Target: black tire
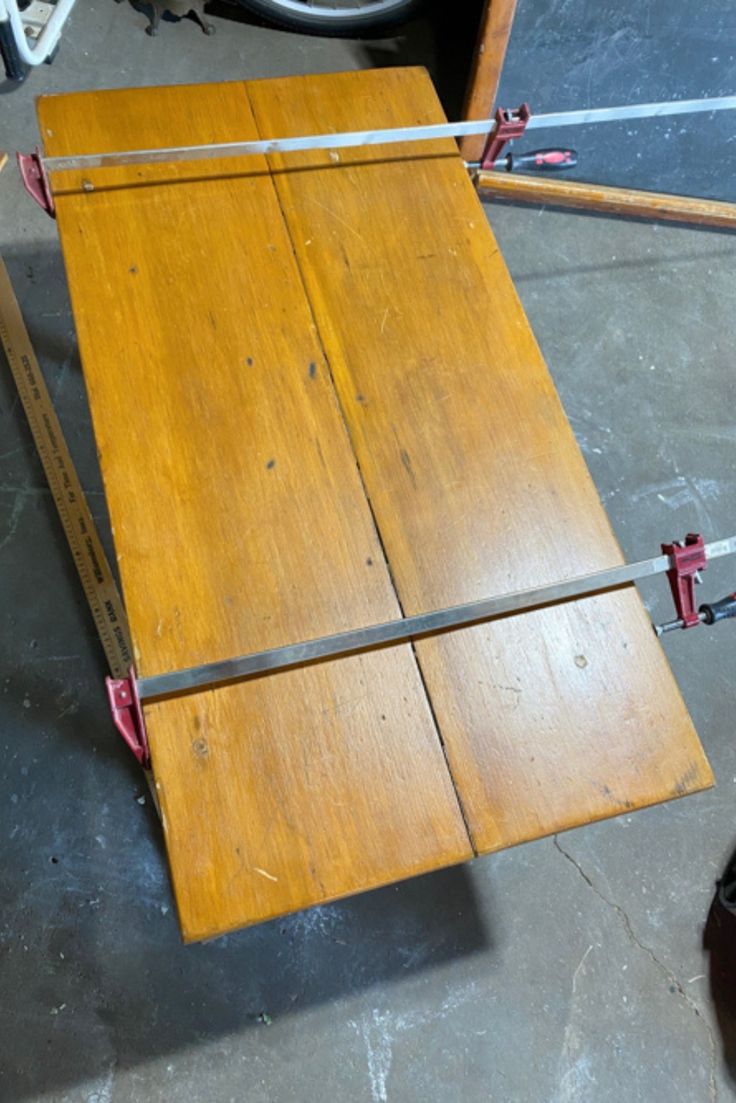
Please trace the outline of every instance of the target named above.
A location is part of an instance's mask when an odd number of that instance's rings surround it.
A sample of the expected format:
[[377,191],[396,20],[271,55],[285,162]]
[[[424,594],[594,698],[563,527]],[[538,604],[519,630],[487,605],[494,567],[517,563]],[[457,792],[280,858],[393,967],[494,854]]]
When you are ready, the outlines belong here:
[[[330,14],[326,9],[323,13],[304,3],[304,13],[297,9],[302,6],[299,0],[239,0],[244,6],[274,24],[305,33],[335,37],[356,37],[373,34],[407,20],[417,12],[425,0],[383,0],[375,12],[371,3],[364,10],[357,10],[348,14]],[[325,4],[323,8],[328,9],[329,5]]]

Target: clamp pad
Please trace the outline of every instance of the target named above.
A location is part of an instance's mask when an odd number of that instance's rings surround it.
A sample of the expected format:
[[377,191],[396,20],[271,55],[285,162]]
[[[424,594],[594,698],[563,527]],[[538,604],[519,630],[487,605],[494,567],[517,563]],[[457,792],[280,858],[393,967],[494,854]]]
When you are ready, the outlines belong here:
[[528,103],[523,103],[517,110],[498,108],[494,116],[496,125],[494,130],[489,136],[481,158],[481,169],[485,171],[492,171],[500,154],[507,142],[523,135],[531,115]]
[[695,602],[695,591],[696,575],[706,567],[707,563],[703,535],[691,533],[685,537],[685,541],[661,545],[663,553],[671,557],[674,565],[667,573],[678,617],[683,622],[682,627],[686,629],[697,626],[701,621]]
[[120,734],[138,762],[145,768],[150,768],[150,755],[144,718],[138,693],[134,667],[130,667],[128,678],[120,679],[106,678],[106,690],[114,724]]

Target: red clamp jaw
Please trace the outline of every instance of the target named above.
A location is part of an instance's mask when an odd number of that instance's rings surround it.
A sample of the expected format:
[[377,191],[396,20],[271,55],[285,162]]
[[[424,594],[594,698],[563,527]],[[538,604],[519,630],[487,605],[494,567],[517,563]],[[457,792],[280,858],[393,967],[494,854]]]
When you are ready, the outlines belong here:
[[36,147],[35,151],[30,154],[15,153],[24,188],[35,202],[51,217],[55,217],[55,206],[48,176],[44,167],[40,148]]
[[106,678],[106,690],[114,724],[120,734],[138,762],[146,769],[150,769],[150,755],[145,724],[136,683],[135,670],[131,666],[128,678],[122,679]]
[[703,535],[690,533],[686,536],[685,541],[661,545],[663,554],[670,556],[673,561],[673,566],[667,573],[676,609],[677,621],[671,622],[674,626],[687,629],[700,624],[702,619],[699,614],[695,600],[695,584],[700,580],[699,573],[707,566]]
[[507,110],[499,107],[495,114],[495,129],[489,136],[479,164],[483,171],[492,171],[506,143],[522,136],[525,130],[531,114],[527,103],[523,103],[517,110]]

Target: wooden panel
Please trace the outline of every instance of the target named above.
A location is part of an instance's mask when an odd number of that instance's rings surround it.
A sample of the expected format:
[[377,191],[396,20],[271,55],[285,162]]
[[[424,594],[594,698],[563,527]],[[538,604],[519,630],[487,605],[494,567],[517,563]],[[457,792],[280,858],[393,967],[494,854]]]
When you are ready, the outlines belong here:
[[[400,613],[270,178],[261,158],[224,165],[116,170],[88,192],[69,174],[56,181],[58,220],[138,670],[146,675],[394,617]],[[411,647],[406,645],[149,706],[145,711],[180,917],[185,938],[194,939],[463,859],[472,851]],[[232,84],[49,97],[40,101],[39,112],[47,153],[58,154],[254,137],[255,130],[243,85]]]
[[[621,563],[621,555],[481,207],[452,143],[415,144],[401,159],[392,149],[325,151],[274,158],[274,177],[401,602],[407,614],[569,577]],[[417,653],[477,848],[489,850],[708,786],[712,777],[672,675],[634,588],[417,643]],[[262,137],[442,121],[442,112],[426,73],[414,68],[249,83],[249,94]]]
[[[496,96],[513,23],[517,0],[485,0],[467,88],[463,118],[474,119],[489,118],[496,107]],[[460,149],[465,160],[475,162],[480,160],[486,140],[481,136],[467,136],[460,141]]]
[[586,183],[507,173],[481,172],[476,175],[476,184],[485,199],[493,196],[515,202],[519,201],[589,210],[659,221],[671,221],[689,224],[729,228],[736,226],[736,204],[723,201]]

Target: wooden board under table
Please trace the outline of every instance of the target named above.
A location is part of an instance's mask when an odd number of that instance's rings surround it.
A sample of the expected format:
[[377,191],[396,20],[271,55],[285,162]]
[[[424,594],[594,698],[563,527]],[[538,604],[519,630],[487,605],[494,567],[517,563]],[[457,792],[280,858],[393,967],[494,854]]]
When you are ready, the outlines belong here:
[[[452,142],[412,146],[220,160],[57,173],[52,181],[79,340],[139,673],[144,676],[613,566],[621,555],[490,230]],[[180,919],[187,940],[206,936],[710,785],[711,774],[669,668],[633,586],[611,593],[438,637],[157,703],[145,711]],[[443,116],[431,83],[422,69],[398,69],[277,80],[43,97],[38,110],[46,153],[56,155],[432,122]]]

